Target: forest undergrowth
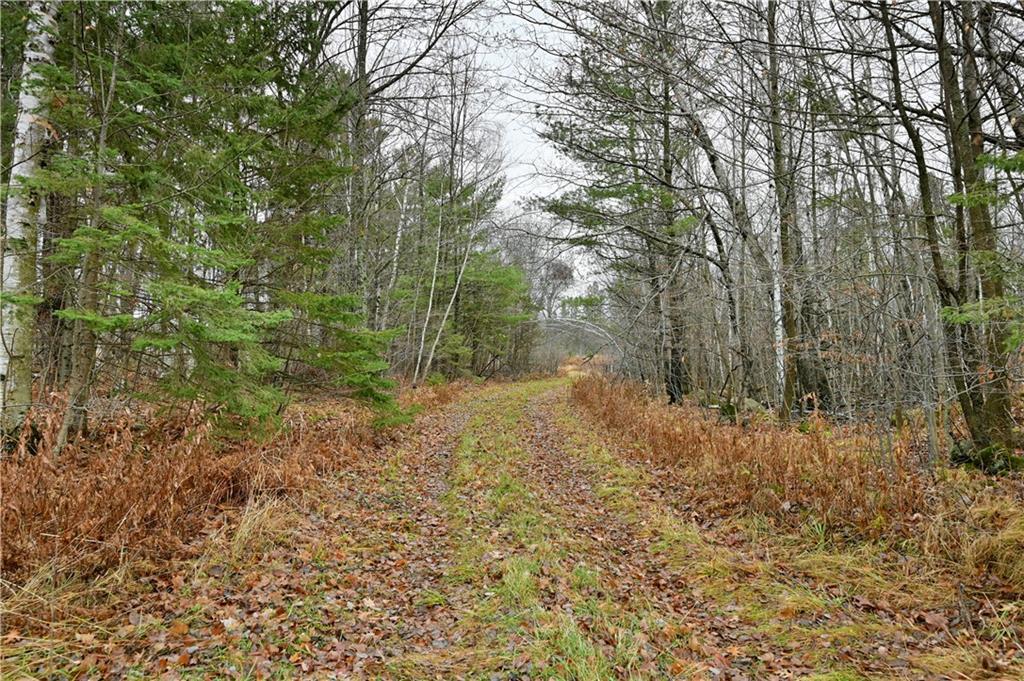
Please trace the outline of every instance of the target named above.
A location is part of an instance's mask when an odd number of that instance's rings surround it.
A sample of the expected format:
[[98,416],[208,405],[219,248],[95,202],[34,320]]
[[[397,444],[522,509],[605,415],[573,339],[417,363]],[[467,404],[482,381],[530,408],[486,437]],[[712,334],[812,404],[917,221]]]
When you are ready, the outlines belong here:
[[[1018,569],[1019,480],[922,467],[909,434],[893,441],[904,451],[882,460],[863,431],[819,421],[806,428],[721,423],[695,408],[659,405],[633,386],[571,368],[566,376],[473,387],[436,386],[402,394],[426,407],[411,424],[382,435],[369,428],[369,415],[341,402],[296,403],[281,433],[262,444],[215,448],[190,429],[135,432],[122,426],[94,434],[91,451],[67,452],[96,468],[79,479],[83,499],[41,525],[20,520],[16,512],[53,484],[50,494],[66,495],[73,482],[58,475],[63,461],[21,461],[25,475],[48,471],[34,486],[19,482],[20,497],[5,497],[4,533],[19,553],[5,552],[3,662],[4,678],[665,679],[1012,679],[1024,670],[1022,589]],[[158,504],[147,479],[157,474],[173,476],[176,497]],[[148,512],[117,501],[118,482],[134,485]],[[205,467],[172,467],[173,453],[187,448]],[[32,553],[31,533],[50,542]]]
[[862,424],[835,424],[816,414],[790,428],[779,428],[771,418],[755,418],[743,425],[724,423],[713,412],[693,404],[676,408],[648,398],[641,385],[592,374],[573,384],[572,397],[591,415],[632,441],[634,454],[655,465],[675,481],[680,499],[708,516],[746,513],[771,519],[775,523],[791,529],[810,529],[824,539],[847,544],[875,539],[893,546],[901,553],[919,554],[944,564],[965,579],[988,583],[989,588],[1024,594],[1024,480],[1019,476],[992,476],[962,468],[928,464],[922,431],[909,426],[883,439],[873,427]]
[[[60,410],[38,409],[35,426],[24,430],[36,434],[30,449],[25,439],[16,450],[0,459],[0,547],[0,568],[5,628],[19,628],[22,622],[76,616],[77,603],[93,601],[94,586],[100,595],[112,574],[116,579],[161,573],[167,563],[199,557],[213,536],[258,528],[267,509],[302,503],[315,496],[327,477],[380,450],[402,434],[403,427],[379,428],[373,410],[356,401],[309,396],[290,406],[276,431],[247,438],[224,439],[201,408],[160,415],[152,405],[112,410],[89,436],[75,441],[57,455],[54,450]],[[467,384],[452,383],[401,390],[398,402],[411,414],[443,405],[460,394]]]

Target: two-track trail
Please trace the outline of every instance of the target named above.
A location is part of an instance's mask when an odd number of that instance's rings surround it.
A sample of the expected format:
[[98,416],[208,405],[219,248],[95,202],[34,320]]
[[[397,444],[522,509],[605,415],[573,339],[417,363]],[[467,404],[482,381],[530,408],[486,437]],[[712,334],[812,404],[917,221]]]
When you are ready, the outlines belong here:
[[[770,539],[700,524],[642,464],[617,455],[608,438],[569,403],[564,379],[487,386],[419,419],[406,437],[385,453],[341,475],[313,508],[292,509],[288,525],[255,555],[243,560],[210,561],[191,578],[174,580],[137,602],[133,621],[139,632],[122,653],[129,666],[112,672],[144,679],[156,675],[185,678],[581,679],[967,678],[946,670],[978,653],[946,630],[921,624],[871,594],[852,591],[839,560],[824,569],[794,569],[772,557]],[[900,585],[881,584],[878,589],[899,592]]]

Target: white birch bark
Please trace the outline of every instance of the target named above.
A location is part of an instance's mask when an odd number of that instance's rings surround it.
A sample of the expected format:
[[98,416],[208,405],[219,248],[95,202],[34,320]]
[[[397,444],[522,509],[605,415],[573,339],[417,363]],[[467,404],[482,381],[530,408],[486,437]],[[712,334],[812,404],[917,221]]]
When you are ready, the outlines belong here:
[[60,4],[53,0],[35,0],[29,6],[22,82],[19,96],[12,157],[12,169],[5,215],[0,291],[5,299],[0,308],[0,377],[3,384],[0,390],[0,424],[5,432],[10,432],[21,424],[30,405],[32,396],[32,356],[34,344],[35,311],[32,305],[11,303],[7,298],[33,295],[36,291],[36,230],[39,211],[38,198],[24,189],[39,169],[39,159],[48,130],[48,105],[43,100],[40,83],[42,69],[53,62],[57,10]]
[[433,302],[436,286],[442,243],[442,236],[443,212],[440,212],[438,219],[438,225],[435,255],[432,274],[431,283],[428,296],[428,302],[418,348],[416,364],[413,377],[413,386],[417,385],[419,379],[421,374],[421,368],[425,346],[425,341],[432,312]]
[[404,186],[399,203],[399,214],[397,222],[396,233],[391,256],[391,270],[387,286],[384,295],[384,299],[377,326],[378,330],[387,328],[392,296],[397,282],[403,234],[408,212],[408,203],[409,183]]

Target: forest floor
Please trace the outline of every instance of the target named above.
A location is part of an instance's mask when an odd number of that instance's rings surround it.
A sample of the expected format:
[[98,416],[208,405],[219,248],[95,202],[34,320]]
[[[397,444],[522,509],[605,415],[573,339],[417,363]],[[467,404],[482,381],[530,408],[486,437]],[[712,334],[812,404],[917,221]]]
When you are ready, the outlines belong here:
[[8,634],[4,678],[37,678],[41,654],[56,676],[155,678],[609,679],[644,678],[715,679],[1022,678],[1022,657],[996,625],[984,632],[954,623],[964,600],[945,584],[908,571],[881,546],[836,547],[809,534],[787,535],[754,518],[710,521],[678,502],[658,473],[619,453],[620,443],[568,400],[567,378],[485,386],[420,417],[408,436],[341,474],[313,498],[252,504],[235,527],[198,561],[102,604],[107,617],[74,623],[74,636],[40,637],[33,646]]

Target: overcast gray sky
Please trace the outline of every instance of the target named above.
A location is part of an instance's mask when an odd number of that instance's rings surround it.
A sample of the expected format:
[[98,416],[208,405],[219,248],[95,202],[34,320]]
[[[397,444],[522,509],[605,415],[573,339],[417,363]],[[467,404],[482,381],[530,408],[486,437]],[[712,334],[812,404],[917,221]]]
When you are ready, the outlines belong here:
[[557,184],[544,175],[557,160],[559,154],[537,134],[538,124],[530,104],[537,101],[537,95],[525,84],[531,75],[555,66],[552,58],[543,52],[524,45],[522,41],[526,28],[522,21],[514,17],[496,14],[481,18],[480,32],[485,38],[484,62],[492,77],[495,87],[495,98],[490,113],[490,122],[503,136],[507,180],[501,208],[508,210],[527,197],[548,194],[557,189]]

